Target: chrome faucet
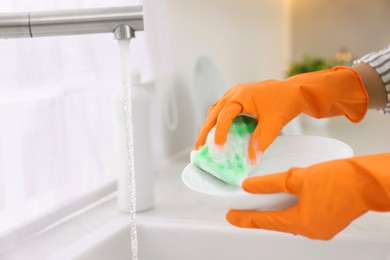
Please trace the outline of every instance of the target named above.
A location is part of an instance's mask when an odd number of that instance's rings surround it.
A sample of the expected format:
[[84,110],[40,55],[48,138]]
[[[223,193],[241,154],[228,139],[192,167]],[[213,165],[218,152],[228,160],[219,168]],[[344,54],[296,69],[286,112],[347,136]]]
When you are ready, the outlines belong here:
[[135,31],[143,31],[144,27],[143,22],[143,11],[141,6],[126,6],[122,7],[95,8],[87,9],[73,9],[46,11],[15,13],[0,13],[0,39],[21,38],[28,38],[50,36],[76,35],[85,34],[110,33],[114,34],[115,39],[129,39],[134,37]]

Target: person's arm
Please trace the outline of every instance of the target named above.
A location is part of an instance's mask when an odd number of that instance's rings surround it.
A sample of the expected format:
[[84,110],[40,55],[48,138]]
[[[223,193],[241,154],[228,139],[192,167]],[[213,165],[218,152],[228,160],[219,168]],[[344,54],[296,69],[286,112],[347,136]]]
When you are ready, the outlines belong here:
[[357,71],[362,79],[364,85],[369,96],[369,108],[378,109],[382,109],[386,106],[387,100],[387,95],[386,91],[385,86],[381,78],[375,69],[369,65],[365,63],[360,63],[355,66],[356,71]]
[[354,61],[354,66],[360,75],[363,81],[370,98],[369,105],[370,108],[375,108],[387,114],[390,113],[390,46],[378,51],[372,52]]

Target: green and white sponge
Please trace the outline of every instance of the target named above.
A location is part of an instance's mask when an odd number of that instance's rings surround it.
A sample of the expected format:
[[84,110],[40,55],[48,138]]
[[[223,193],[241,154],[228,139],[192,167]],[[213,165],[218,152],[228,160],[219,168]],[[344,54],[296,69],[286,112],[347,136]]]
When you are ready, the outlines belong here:
[[252,167],[248,155],[248,148],[252,134],[257,124],[257,120],[251,117],[239,115],[233,120],[232,125],[227,136],[226,143],[222,146],[216,145],[214,141],[215,131],[215,127],[211,129],[207,137],[205,145],[200,149],[191,153],[191,161],[194,165],[208,173],[220,179],[229,184],[236,185],[240,185],[244,179],[248,177],[249,172]]

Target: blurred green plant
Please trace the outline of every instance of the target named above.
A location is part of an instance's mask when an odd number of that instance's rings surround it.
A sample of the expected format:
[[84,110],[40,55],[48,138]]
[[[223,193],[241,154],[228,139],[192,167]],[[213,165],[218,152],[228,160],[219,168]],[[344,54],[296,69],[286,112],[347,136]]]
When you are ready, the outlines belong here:
[[289,66],[288,71],[287,69],[286,76],[289,77],[298,74],[315,71],[327,69],[332,67],[333,64],[329,62],[325,59],[320,57],[316,57],[308,55],[304,55],[303,59],[300,61],[292,62]]

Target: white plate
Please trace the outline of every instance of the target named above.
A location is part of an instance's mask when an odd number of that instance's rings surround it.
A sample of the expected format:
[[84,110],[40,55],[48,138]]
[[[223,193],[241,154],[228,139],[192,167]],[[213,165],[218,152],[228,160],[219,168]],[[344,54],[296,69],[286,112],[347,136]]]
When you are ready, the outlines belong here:
[[[283,171],[293,167],[306,167],[317,163],[334,159],[345,158],[353,156],[352,148],[346,144],[338,140],[332,138],[317,136],[279,136],[262,156],[257,166],[251,170],[250,176],[256,176]],[[297,200],[295,195],[284,193],[262,194],[253,194],[246,192],[239,186],[230,185],[222,181],[203,171],[190,163],[183,171],[182,176],[182,180],[186,185],[208,201],[219,207],[227,209],[256,210],[280,210],[292,206]]]

